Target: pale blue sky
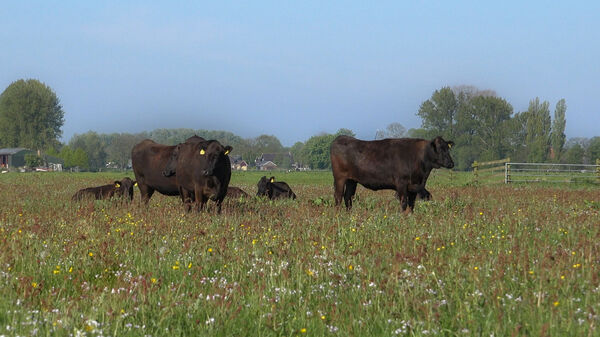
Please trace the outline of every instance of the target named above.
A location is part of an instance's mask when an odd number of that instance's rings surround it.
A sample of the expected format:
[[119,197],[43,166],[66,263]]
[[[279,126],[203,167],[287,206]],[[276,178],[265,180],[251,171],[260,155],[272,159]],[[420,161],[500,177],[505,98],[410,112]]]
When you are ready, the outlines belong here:
[[600,9],[599,1],[559,2],[545,1],[310,1],[175,1],[161,2],[139,1],[3,1],[0,10],[0,91],[21,77],[39,79],[55,90],[66,112],[62,139],[67,142],[73,134],[92,130],[103,133],[118,132],[136,132],[158,128],[183,128],[227,130],[246,138],[271,133],[288,146],[322,132],[333,132],[342,127],[354,130],[359,138],[372,139],[377,131],[396,121],[408,128],[421,127],[416,113],[420,104],[443,86],[469,85],[494,90],[511,104],[516,112],[526,110],[530,99],[537,97],[549,101],[553,112],[556,101],[565,97],[567,104],[567,137],[588,137],[600,135]]

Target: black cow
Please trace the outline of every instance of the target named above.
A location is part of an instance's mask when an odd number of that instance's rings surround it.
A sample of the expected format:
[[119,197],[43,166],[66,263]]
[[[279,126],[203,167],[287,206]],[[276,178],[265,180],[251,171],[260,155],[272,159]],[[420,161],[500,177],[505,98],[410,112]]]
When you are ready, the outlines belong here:
[[122,197],[127,198],[124,200],[131,201],[133,198],[133,188],[136,182],[125,176],[121,181],[116,181],[112,184],[102,185],[103,186],[85,188],[80,190],[73,195],[72,200],[77,201],[81,200],[85,198],[94,198],[98,200],[103,199],[108,199],[114,196]]
[[[137,181],[141,196],[141,200],[147,204],[155,191],[165,195],[174,196],[179,195],[179,190],[177,184],[175,174],[167,177],[163,174],[163,170],[167,163],[171,158],[176,147],[159,144],[149,139],[146,139],[134,146],[132,150],[132,167]],[[193,136],[184,141],[187,143],[192,143],[205,141],[203,137]]]
[[207,140],[207,141],[179,143],[173,151],[170,160],[165,164],[163,175],[166,177],[170,177],[176,174],[176,181],[179,191],[187,211],[191,210],[192,202],[195,202],[198,211],[202,210],[209,198],[217,203],[217,213],[221,213],[221,204],[227,193],[227,190],[231,175],[231,166],[229,158],[227,154],[232,150],[232,146],[224,146],[215,140]]
[[450,168],[454,166],[449,150],[454,143],[450,141],[446,141],[441,137],[437,137],[431,140],[405,138],[364,141],[347,136],[339,136],[332,143],[330,151],[335,190],[334,194],[335,204],[339,205],[343,196],[347,210],[352,208],[352,198],[356,190],[357,182],[370,190],[393,189],[401,201],[403,211],[408,206],[413,210],[416,197],[418,195],[425,199],[430,199],[431,195],[425,188],[426,181],[432,169],[441,167]]
[[258,189],[257,196],[268,196],[269,199],[288,198],[296,199],[296,196],[290,187],[287,183],[278,181],[276,182],[274,176],[267,180],[266,176],[263,176],[259,181],[257,185]]
[[236,187],[229,186],[227,189],[227,197],[234,198],[240,198],[244,197],[245,198],[249,197],[248,193],[247,193],[240,188]]

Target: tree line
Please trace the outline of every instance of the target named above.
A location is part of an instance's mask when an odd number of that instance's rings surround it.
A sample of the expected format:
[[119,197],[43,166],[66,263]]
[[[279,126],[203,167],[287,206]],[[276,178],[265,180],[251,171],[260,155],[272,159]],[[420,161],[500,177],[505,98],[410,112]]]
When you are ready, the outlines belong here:
[[[243,138],[231,132],[199,129],[160,129],[135,133],[118,133],[102,134],[92,131],[75,135],[64,145],[59,140],[64,119],[64,112],[57,96],[51,88],[38,80],[18,80],[9,85],[0,96],[0,147],[25,147],[63,160],[65,168],[77,167],[84,170],[96,171],[108,168],[125,169],[129,166],[132,147],[142,140],[148,138],[162,144],[173,145],[183,141],[193,135],[216,140],[233,147],[232,157],[243,159],[252,167],[256,158],[265,153],[275,154],[275,162],[280,168],[289,169],[296,165],[318,169],[330,169],[329,147],[334,138],[340,135],[356,136],[352,130],[341,128],[334,134],[322,133],[288,147],[283,146],[277,137],[272,135],[263,135],[253,138]],[[375,132],[373,139],[410,137],[430,139],[438,135],[455,142],[452,155],[458,169],[469,170],[473,161],[485,161],[510,157],[513,162],[593,163],[600,155],[600,137],[566,139],[565,133],[567,104],[564,99],[556,102],[551,119],[549,102],[532,99],[527,110],[515,113],[509,103],[491,90],[481,90],[468,86],[455,87],[444,87],[436,91],[421,104],[416,114],[422,119],[421,128],[407,130],[400,122],[394,122]]]

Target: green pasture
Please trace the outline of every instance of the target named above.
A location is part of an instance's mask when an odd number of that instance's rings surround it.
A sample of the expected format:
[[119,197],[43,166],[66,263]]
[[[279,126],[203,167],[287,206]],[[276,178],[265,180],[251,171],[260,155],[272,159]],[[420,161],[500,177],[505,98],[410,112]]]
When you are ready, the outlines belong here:
[[[301,172],[265,174],[287,182],[298,196],[298,200],[225,199],[222,215],[216,215],[213,206],[205,213],[185,213],[179,199],[155,194],[147,207],[139,204],[139,191],[130,205],[119,200],[73,202],[70,197],[80,188],[110,183],[133,173],[5,173],[0,178],[0,336],[450,336],[597,336],[600,322],[600,189],[595,184],[474,184],[470,174],[438,170],[433,172],[427,187],[434,197],[430,202],[418,201],[413,214],[404,214],[392,191],[373,192],[359,187],[352,212],[333,206],[332,172]],[[233,172],[231,184],[255,196],[261,172]]]

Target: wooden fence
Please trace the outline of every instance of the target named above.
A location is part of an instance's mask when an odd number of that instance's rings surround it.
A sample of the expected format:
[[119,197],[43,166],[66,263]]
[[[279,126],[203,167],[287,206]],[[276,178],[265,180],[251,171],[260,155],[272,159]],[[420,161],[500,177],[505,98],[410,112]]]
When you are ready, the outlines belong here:
[[474,177],[474,182],[477,183],[483,182],[490,183],[498,182],[497,183],[505,182],[505,175],[506,163],[510,163],[510,158],[507,158],[499,160],[484,162],[479,162],[475,161],[472,165]]

